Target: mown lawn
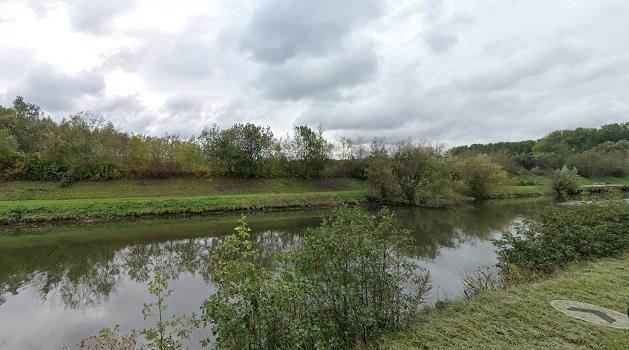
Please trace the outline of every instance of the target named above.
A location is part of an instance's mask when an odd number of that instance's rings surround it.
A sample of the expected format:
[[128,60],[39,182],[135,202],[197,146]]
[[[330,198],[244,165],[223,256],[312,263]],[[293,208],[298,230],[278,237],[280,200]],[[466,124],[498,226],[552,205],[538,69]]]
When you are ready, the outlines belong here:
[[606,184],[629,184],[629,178],[607,177],[592,177],[590,178],[581,178],[580,185]]
[[[539,196],[550,195],[554,193],[551,187],[552,179],[550,176],[521,175],[511,179],[510,183],[490,189],[489,194],[489,198],[511,198],[533,196]],[[613,177],[594,177],[590,178],[580,178],[579,186],[585,186],[595,184],[629,184],[629,179]]]
[[291,193],[264,193],[233,195],[160,197],[114,198],[98,198],[55,200],[24,200],[0,201],[0,223],[4,224],[54,221],[65,220],[99,220],[117,217],[145,216],[175,214],[196,214],[212,212],[221,212],[241,210],[261,210],[330,207],[345,203],[363,202],[366,198],[366,190],[361,190],[348,191]]
[[526,186],[508,185],[503,185],[489,190],[489,198],[514,198],[519,197],[540,196],[549,195],[553,193],[551,186],[541,185]]
[[550,300],[567,299],[595,304],[624,313],[629,306],[629,253],[619,258],[612,258],[579,265],[548,279],[535,283],[513,287],[508,290],[482,296],[471,301],[463,300],[451,302],[442,309],[431,309],[423,313],[404,331],[389,335],[380,341],[379,348],[390,350],[413,349],[480,349],[484,350],[499,349],[629,349],[629,331],[603,327],[568,317],[550,307]]
[[213,178],[177,178],[158,180],[131,180],[127,179],[98,182],[85,181],[76,183],[64,188],[59,187],[56,182],[34,181],[10,181],[0,182],[0,200],[36,200],[59,199],[100,198],[164,197],[185,196],[200,196],[267,193],[296,193],[367,190],[367,185],[364,181],[348,178],[334,178],[307,180],[290,178],[274,179],[240,179],[217,177]]

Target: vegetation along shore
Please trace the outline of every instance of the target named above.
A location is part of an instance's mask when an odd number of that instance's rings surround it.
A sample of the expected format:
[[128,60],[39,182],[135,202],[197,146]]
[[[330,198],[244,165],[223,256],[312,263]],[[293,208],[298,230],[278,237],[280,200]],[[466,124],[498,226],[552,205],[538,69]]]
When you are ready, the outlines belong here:
[[335,144],[325,139],[322,129],[299,124],[287,137],[276,137],[268,127],[250,123],[233,125],[227,128],[209,125],[199,131],[198,136],[186,139],[175,136],[156,137],[122,132],[102,119],[83,112],[55,122],[37,106],[18,96],[10,107],[0,108],[0,223],[100,219],[112,217],[280,208],[317,207],[369,200],[384,205],[434,207],[452,206],[474,199],[481,199],[580,193],[580,186],[595,183],[629,184],[629,123],[604,125],[599,128],[583,128],[555,131],[540,139],[454,147],[447,150],[443,145],[407,141],[391,142],[384,139],[343,138]]
[[138,344],[149,344],[156,349],[179,349],[189,343],[192,332],[209,327],[212,336],[201,340],[201,346],[222,349],[310,348],[341,349],[371,348],[376,349],[503,349],[507,348],[566,349],[575,348],[624,349],[629,339],[629,333],[621,329],[606,328],[569,317],[550,307],[551,300],[566,299],[592,303],[615,310],[624,311],[629,293],[629,202],[611,199],[578,203],[566,207],[551,206],[528,216],[511,231],[494,240],[499,259],[497,269],[469,273],[465,279],[465,298],[457,301],[439,301],[434,308],[426,308],[418,312],[418,307],[430,289],[431,273],[403,255],[400,243],[409,232],[396,228],[394,215],[385,208],[375,215],[360,208],[341,207],[325,219],[318,228],[309,230],[298,247],[279,256],[277,272],[258,264],[260,253],[252,241],[249,228],[243,217],[233,233],[222,241],[210,264],[213,269],[212,280],[217,290],[200,305],[201,315],[178,315],[167,321],[162,320],[168,309],[165,297],[177,292],[169,289],[168,281],[158,273],[149,284],[148,290],[155,302],[144,305],[143,316],[155,323],[145,330],[122,333],[117,327],[104,329],[100,334],[82,340],[85,349],[109,348],[136,349]]

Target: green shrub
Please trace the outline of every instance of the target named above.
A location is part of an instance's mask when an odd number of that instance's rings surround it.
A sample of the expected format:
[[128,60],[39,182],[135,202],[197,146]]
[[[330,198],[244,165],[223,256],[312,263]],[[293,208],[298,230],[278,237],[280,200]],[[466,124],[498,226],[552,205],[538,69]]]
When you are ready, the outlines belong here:
[[465,191],[467,195],[479,199],[488,197],[490,188],[497,185],[506,179],[506,174],[502,166],[492,162],[489,156],[482,154],[467,157],[458,160],[458,169],[461,177],[465,185]]
[[618,200],[574,204],[566,207],[548,207],[540,213],[524,220],[521,224],[517,225],[514,232],[505,232],[503,236],[494,242],[499,250],[500,261],[505,265],[514,264],[527,270],[549,272],[558,267],[562,267],[571,262],[614,255],[629,247],[629,203]]
[[568,195],[577,194],[579,191],[579,185],[578,187],[579,178],[576,168],[570,169],[565,165],[561,170],[557,170],[554,175],[552,180],[551,187],[557,194],[562,195]]
[[417,145],[410,143],[400,143],[391,155],[380,145],[375,145],[366,170],[367,179],[373,186],[375,190],[374,196],[376,200],[384,203],[434,207],[440,207],[452,205],[462,200],[463,196],[459,193],[462,187],[460,182],[454,179],[452,166],[443,155],[439,148],[427,145]]
[[624,177],[629,175],[629,141],[623,140],[616,143],[607,142],[585,152],[571,155],[568,159],[567,163],[571,166],[575,167],[579,170],[579,174],[586,177],[603,176],[607,176]]
[[21,180],[60,180],[68,170],[66,166],[42,159],[43,158],[36,154],[32,154],[25,157],[21,166],[21,172],[16,177]]
[[384,238],[389,235],[400,235],[405,233],[394,228],[393,215],[385,209],[377,215],[372,215],[361,209],[340,208],[333,216],[326,218],[321,226],[308,232],[299,248],[282,256],[279,273],[275,274],[257,264],[258,253],[253,247],[246,224],[242,222],[233,235],[225,240],[215,259],[216,263],[213,278],[217,291],[203,306],[205,320],[212,323],[218,349],[353,349],[359,344],[367,343],[383,331],[399,328],[413,315],[429,287],[428,273],[418,273],[419,267],[402,256],[397,247]]

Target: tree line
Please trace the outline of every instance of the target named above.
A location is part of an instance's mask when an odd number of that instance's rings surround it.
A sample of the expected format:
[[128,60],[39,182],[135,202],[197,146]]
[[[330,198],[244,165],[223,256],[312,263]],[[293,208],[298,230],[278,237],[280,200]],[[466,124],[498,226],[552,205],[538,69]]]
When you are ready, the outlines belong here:
[[117,130],[112,123],[92,114],[83,112],[55,122],[37,106],[17,97],[10,108],[0,106],[0,177],[9,180],[53,180],[68,184],[80,180],[106,180],[124,177],[147,178],[162,178],[180,176],[206,176],[219,175],[239,177],[296,177],[311,178],[336,175],[337,169],[325,169],[331,157],[332,145],[322,136],[322,131],[306,126],[296,126],[293,135],[276,139],[269,127],[258,126],[250,123],[234,125],[226,130],[214,125],[207,126],[198,137],[184,139],[171,135],[156,137],[128,133]]
[[392,144],[376,138],[369,144],[362,139],[342,138],[336,146],[324,138],[322,130],[303,125],[294,127],[292,135],[277,138],[268,126],[261,126],[250,123],[237,124],[225,129],[212,124],[203,129],[197,137],[183,139],[173,135],[158,137],[127,133],[117,130],[111,123],[89,113],[80,113],[55,122],[37,106],[17,97],[11,107],[0,107],[0,177],[9,180],[53,180],[65,185],[81,180],[104,180],[120,178],[159,178],[189,176],[217,176],[273,178],[288,177],[310,178],[329,177],[352,177],[368,180],[374,187],[374,198],[385,203],[428,206],[445,206],[470,198],[483,198],[488,196],[489,189],[504,180],[507,175],[531,174],[551,174],[565,166],[574,169],[582,176],[629,176],[629,123],[604,125],[600,128],[555,131],[537,141],[504,142],[456,147],[446,151],[441,145],[419,144],[408,141]]
[[542,175],[550,173],[565,166],[577,169],[579,175],[587,177],[598,176],[610,176],[625,177],[629,176],[629,122],[603,125],[599,128],[578,128],[571,130],[561,130],[555,131],[538,140],[529,140],[517,142],[504,142],[484,144],[478,144],[456,147],[449,151],[453,154],[462,155],[468,153],[483,153],[489,155],[511,173],[521,173],[527,171]]

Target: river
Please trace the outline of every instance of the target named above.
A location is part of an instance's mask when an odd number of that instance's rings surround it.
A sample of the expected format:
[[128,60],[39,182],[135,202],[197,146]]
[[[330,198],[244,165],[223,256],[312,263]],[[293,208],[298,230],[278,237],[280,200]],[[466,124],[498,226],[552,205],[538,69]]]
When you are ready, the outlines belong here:
[[[148,282],[157,271],[167,277],[174,294],[167,299],[170,314],[198,313],[201,302],[213,292],[208,261],[222,238],[232,230],[240,215],[145,219],[99,224],[79,224],[36,227],[6,228],[0,232],[0,349],[24,350],[37,349],[59,349],[77,344],[84,337],[95,334],[102,328],[119,324],[123,331],[143,328],[150,323],[141,316],[142,303],[151,301],[145,289]],[[454,209],[431,209],[409,208],[395,209],[399,225],[410,230],[410,236],[405,245],[405,253],[431,272],[433,288],[427,302],[460,297],[463,290],[462,275],[496,263],[496,255],[491,240],[510,228],[527,213],[553,203],[547,198],[479,202]],[[273,266],[275,253],[296,246],[308,228],[317,226],[326,211],[251,213],[247,220],[251,227],[255,243],[262,253],[264,263]],[[194,341],[190,347],[198,347]]]

